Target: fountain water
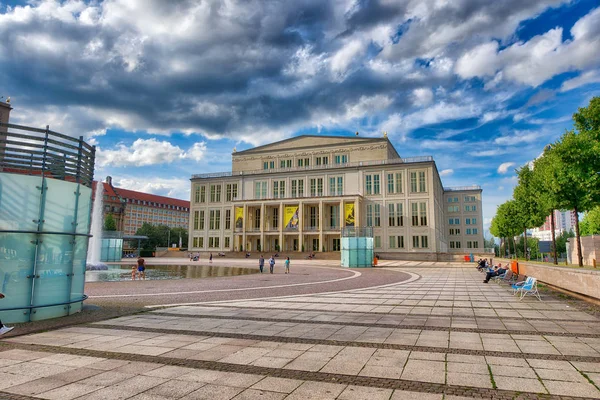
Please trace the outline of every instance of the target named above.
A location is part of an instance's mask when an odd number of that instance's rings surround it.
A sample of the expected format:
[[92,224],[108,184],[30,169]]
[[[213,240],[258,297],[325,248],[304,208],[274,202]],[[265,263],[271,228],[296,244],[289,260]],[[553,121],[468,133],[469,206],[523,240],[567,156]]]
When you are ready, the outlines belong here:
[[103,227],[103,203],[104,187],[103,182],[98,181],[96,184],[95,196],[94,197],[90,232],[92,236],[89,240],[88,245],[88,252],[86,268],[88,270],[105,270],[109,268],[100,261],[101,255],[101,238]]

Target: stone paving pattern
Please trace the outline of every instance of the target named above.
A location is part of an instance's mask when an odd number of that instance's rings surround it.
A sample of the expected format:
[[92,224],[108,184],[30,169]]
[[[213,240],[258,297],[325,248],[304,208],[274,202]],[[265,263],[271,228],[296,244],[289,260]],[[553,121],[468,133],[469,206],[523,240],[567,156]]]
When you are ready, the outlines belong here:
[[6,338],[0,342],[0,398],[15,399],[212,399],[376,399],[555,398],[600,398],[600,320],[553,297],[543,296],[543,302],[530,297],[518,302],[506,285],[482,284],[482,275],[473,268],[443,267],[430,263],[426,269],[403,264],[401,268],[389,268],[381,273],[409,272],[414,280],[369,288],[262,299],[240,299],[152,309],[145,313],[39,333]]

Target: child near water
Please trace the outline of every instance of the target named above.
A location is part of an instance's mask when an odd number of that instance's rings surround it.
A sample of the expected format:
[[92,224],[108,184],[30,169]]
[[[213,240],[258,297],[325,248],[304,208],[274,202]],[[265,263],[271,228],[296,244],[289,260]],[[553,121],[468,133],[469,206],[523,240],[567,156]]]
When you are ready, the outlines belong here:
[[132,280],[135,280],[136,278],[137,271],[136,266],[132,266],[131,277]]

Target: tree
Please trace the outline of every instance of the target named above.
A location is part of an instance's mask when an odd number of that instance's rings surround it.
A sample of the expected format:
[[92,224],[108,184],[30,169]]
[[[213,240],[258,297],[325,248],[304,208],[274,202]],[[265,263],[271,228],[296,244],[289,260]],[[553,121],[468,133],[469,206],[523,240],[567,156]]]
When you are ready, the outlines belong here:
[[557,163],[554,162],[552,154],[544,152],[542,156],[535,160],[534,164],[532,184],[536,194],[535,198],[542,213],[550,216],[551,224],[551,232],[554,264],[558,265],[558,257],[555,230],[556,232],[554,211],[560,206],[558,199],[554,194],[548,182],[555,179]]
[[[545,152],[544,156],[548,155],[555,164],[553,179],[547,182],[558,204],[560,209],[573,210],[576,214],[590,210],[600,202],[600,174],[593,170],[592,166],[596,161],[597,155],[593,155],[594,143],[587,135],[578,134],[573,131],[567,131],[560,140]],[[583,256],[581,246],[579,222],[576,218],[575,231],[578,253],[578,265],[583,267]]]
[[522,220],[522,216],[518,213],[516,204],[514,200],[510,200],[498,206],[496,214],[491,223],[490,232],[494,236],[502,238],[507,238],[509,251],[510,253],[510,239],[512,236],[514,255],[516,253],[514,237],[518,235],[523,225]]
[[580,224],[580,232],[582,236],[596,235],[600,235],[600,206],[594,208],[585,214]]
[[527,229],[537,227],[543,224],[546,216],[546,211],[540,204],[537,197],[533,168],[528,163],[517,171],[518,177],[518,184],[515,188],[513,194],[515,201],[516,212],[519,214],[519,220],[522,224],[523,234],[524,240],[522,241],[524,248],[524,255],[527,260]]
[[103,229],[106,231],[116,231],[117,229],[116,221],[115,220],[112,214],[107,214],[104,221],[104,225]]

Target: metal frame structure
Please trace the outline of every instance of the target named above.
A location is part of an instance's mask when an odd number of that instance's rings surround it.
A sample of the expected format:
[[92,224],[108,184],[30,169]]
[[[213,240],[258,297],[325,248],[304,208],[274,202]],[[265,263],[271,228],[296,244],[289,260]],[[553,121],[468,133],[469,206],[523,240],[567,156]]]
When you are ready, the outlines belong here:
[[[43,236],[60,235],[67,235],[72,238],[69,242],[71,253],[75,254],[77,237],[90,237],[88,228],[86,233],[78,232],[78,214],[82,185],[92,189],[96,147],[85,143],[82,136],[75,138],[52,131],[47,127],[43,129],[11,124],[0,123],[0,173],[40,176],[40,185],[35,187],[39,192],[39,201],[38,218],[33,220],[36,230],[0,229],[0,234],[35,234],[35,240],[31,242],[35,247],[32,272],[25,277],[32,280],[29,306],[0,308],[0,311],[24,310],[24,314],[30,313],[27,320],[31,320],[31,314],[36,314],[36,309],[63,305],[67,315],[73,304],[87,299],[86,295],[73,299],[73,279],[75,268],[75,258],[71,257],[69,271],[64,271],[68,279],[69,301],[46,304],[36,304],[35,299],[36,287],[40,278],[38,263]],[[46,204],[46,194],[48,190],[48,178],[72,182],[75,190],[73,194],[75,198],[72,227],[64,232],[44,231]]]

